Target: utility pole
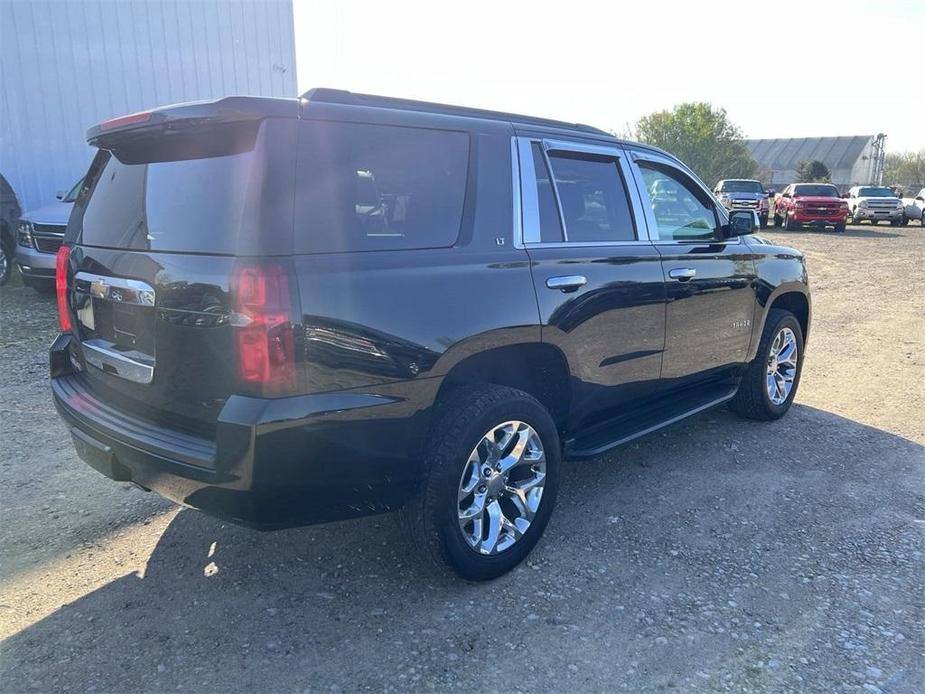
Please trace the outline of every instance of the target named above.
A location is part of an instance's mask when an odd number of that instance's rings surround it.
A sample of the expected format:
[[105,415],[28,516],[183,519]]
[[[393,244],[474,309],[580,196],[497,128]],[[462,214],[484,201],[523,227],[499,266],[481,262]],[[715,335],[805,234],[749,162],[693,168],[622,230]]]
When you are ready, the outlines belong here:
[[873,182],[878,186],[882,185],[883,175],[885,164],[885,143],[886,135],[882,133],[878,133],[873,144],[873,154],[874,164],[872,172],[873,176]]

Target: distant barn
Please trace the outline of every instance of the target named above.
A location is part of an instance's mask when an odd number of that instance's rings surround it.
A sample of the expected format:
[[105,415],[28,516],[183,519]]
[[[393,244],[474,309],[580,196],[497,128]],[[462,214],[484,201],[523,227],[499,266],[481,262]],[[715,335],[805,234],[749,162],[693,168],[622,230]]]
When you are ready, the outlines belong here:
[[762,179],[768,186],[779,190],[789,183],[796,182],[796,170],[800,162],[806,160],[821,160],[829,169],[834,183],[844,190],[854,184],[864,184],[876,181],[878,142],[876,135],[777,139],[752,139],[744,142],[759,165]]

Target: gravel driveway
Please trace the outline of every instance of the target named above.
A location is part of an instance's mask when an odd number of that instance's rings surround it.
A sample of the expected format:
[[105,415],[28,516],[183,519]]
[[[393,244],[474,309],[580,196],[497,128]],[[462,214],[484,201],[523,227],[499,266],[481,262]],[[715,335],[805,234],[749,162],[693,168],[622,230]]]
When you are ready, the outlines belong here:
[[768,425],[741,421],[722,408],[688,420],[591,462],[566,464],[557,513],[528,564],[491,584],[471,585],[447,577],[410,559],[391,515],[265,535],[222,523],[101,477],[78,460],[48,398],[46,350],[54,334],[54,301],[17,285],[0,289],[0,495],[0,678],[4,692],[247,691],[381,690],[734,691],[925,692],[925,229],[864,226],[843,234],[771,231],[766,235],[806,250],[814,294],[814,320],[800,393],[788,418]]

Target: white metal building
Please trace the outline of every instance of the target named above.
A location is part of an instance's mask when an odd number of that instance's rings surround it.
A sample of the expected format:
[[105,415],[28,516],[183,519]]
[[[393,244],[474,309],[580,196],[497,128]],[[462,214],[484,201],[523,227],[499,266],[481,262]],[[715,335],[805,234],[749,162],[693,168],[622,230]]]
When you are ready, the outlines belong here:
[[778,189],[796,181],[796,170],[801,161],[817,160],[822,162],[829,168],[833,183],[844,189],[856,184],[866,184],[876,182],[879,150],[877,136],[864,135],[858,136],[769,139],[752,139],[744,142],[761,168],[768,172],[769,179],[765,183]]
[[40,0],[0,0],[0,171],[14,188],[25,211],[53,201],[56,190],[69,189],[85,172],[94,151],[85,142],[86,128],[105,119],[160,105],[234,95],[296,96],[293,14],[291,0],[83,0],[77,3]]

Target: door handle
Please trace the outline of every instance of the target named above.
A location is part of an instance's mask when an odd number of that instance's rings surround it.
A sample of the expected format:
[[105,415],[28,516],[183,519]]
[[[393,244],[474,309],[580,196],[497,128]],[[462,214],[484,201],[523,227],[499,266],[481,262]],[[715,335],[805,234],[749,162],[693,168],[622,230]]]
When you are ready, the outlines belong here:
[[566,293],[575,291],[587,283],[586,277],[578,275],[571,275],[567,276],[563,276],[551,277],[546,280],[546,286],[551,289],[558,289]]
[[669,271],[669,277],[684,282],[696,277],[696,270],[692,268],[674,268]]

